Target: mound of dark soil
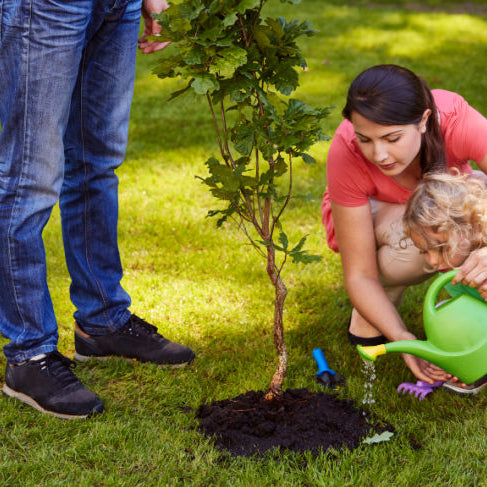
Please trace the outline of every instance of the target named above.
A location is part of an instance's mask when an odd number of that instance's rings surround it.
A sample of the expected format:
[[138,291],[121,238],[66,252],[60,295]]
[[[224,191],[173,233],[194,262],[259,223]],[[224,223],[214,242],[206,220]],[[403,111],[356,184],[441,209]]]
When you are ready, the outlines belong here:
[[200,406],[195,415],[200,420],[199,429],[208,435],[214,436],[216,445],[221,449],[225,449],[236,455],[249,456],[262,453],[271,448],[276,447],[298,451],[310,451],[314,454],[331,448],[338,449],[346,448],[353,449],[360,445],[363,439],[379,429],[372,425],[368,413],[356,408],[351,401],[339,399],[331,394],[310,392],[306,389],[287,389],[280,400],[272,402],[264,400],[264,392],[250,391],[237,397]]

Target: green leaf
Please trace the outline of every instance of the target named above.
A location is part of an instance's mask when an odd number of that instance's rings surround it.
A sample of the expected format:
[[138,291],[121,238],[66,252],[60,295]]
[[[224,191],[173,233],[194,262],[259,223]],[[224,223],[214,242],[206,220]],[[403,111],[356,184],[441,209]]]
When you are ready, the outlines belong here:
[[258,46],[261,51],[263,51],[268,47],[272,45],[271,41],[266,32],[266,29],[263,27],[257,27],[255,31],[254,32],[254,39]]
[[305,251],[300,251],[302,252],[292,253],[289,254],[292,259],[293,263],[299,263],[308,264],[318,262],[322,260],[322,256],[318,255],[312,255],[307,253],[309,252]]
[[284,249],[287,250],[288,246],[288,240],[287,235],[283,232],[279,234],[279,239],[278,239]]
[[389,439],[395,434],[389,431],[385,431],[381,434],[376,434],[372,437],[367,438],[363,440],[363,443],[370,444],[378,443],[386,441],[387,441],[391,440]]
[[229,217],[233,215],[236,211],[234,205],[230,204],[228,208],[223,210],[212,210],[208,211],[207,216],[209,218],[214,217],[218,215],[222,215],[217,221],[216,226],[219,228],[226,222]]
[[160,59],[154,67],[152,72],[156,75],[161,78],[172,77],[176,76],[175,70],[180,64],[181,60],[180,56],[173,56]]
[[238,67],[246,63],[247,59],[247,54],[245,50],[237,46],[230,47],[220,50],[214,58],[209,66],[210,73],[218,74],[225,78],[230,78]]
[[281,19],[276,19],[268,18],[264,21],[270,28],[273,34],[278,40],[282,38],[284,35],[284,30],[282,24],[282,22],[278,21]]
[[299,242],[291,251],[291,253],[296,252],[296,253],[301,251],[307,239],[307,236],[304,236]]
[[[197,1],[199,2],[181,2],[178,6],[181,17],[187,20],[193,20],[197,18],[200,13],[205,7],[204,2]],[[173,3],[172,1],[169,3]]]
[[211,166],[210,171],[214,177],[223,187],[225,191],[234,193],[239,190],[240,186],[239,178],[233,171],[230,167],[222,164]]
[[191,21],[184,17],[185,13],[184,6],[178,5],[171,5],[167,10],[158,15],[157,19],[160,24],[164,27],[161,33],[165,31],[172,33],[169,37],[174,40],[178,40],[184,37],[185,34],[192,29]]
[[301,36],[306,35],[304,36],[310,37],[316,34],[316,30],[314,29],[309,21],[301,21],[297,19],[286,24],[285,29],[286,35],[294,39]]
[[312,107],[297,99],[293,99],[295,98],[289,100],[288,106],[283,116],[286,119],[293,119],[296,117],[301,117],[305,115],[309,115],[316,116],[319,114],[319,111]]
[[217,24],[207,29],[200,32],[199,34],[202,39],[205,39],[214,43],[221,37],[222,31],[222,26]]
[[[223,79],[219,80],[220,90],[213,95],[213,103],[220,103],[226,96],[230,96],[230,100],[234,102],[239,103],[247,99],[252,95],[253,85],[254,81],[237,75],[235,75],[230,79]],[[227,107],[227,111],[232,109]]]
[[286,252],[284,248],[277,245],[274,242],[270,241],[266,241],[258,240],[259,243],[267,247],[271,247],[278,251]]
[[188,52],[184,55],[183,59],[186,64],[191,65],[196,65],[201,64],[203,63],[203,59],[204,53],[201,49],[197,48],[193,48]]
[[315,164],[316,162],[316,161],[313,157],[308,154],[304,153],[300,153],[302,154],[299,154],[304,161],[305,163],[310,164]]
[[243,188],[248,188],[253,189],[258,186],[258,182],[257,182],[256,178],[248,176],[243,175],[239,177],[240,187]]
[[206,94],[208,91],[220,88],[219,87],[219,83],[213,75],[209,74],[203,74],[199,75],[195,75],[191,85],[197,94]]
[[235,192],[231,191],[227,191],[226,189],[222,188],[211,188],[210,190],[214,197],[221,200],[233,201],[233,200],[235,196]]
[[236,23],[238,19],[237,13],[236,12],[232,12],[223,19],[223,22],[222,22],[225,27],[227,27]]
[[274,79],[276,89],[283,94],[288,96],[296,89],[299,84],[298,79],[298,75],[294,68],[288,63],[283,63],[277,71]]
[[262,186],[268,184],[270,180],[273,175],[273,172],[270,170],[264,171],[266,172],[261,173],[259,183]]
[[286,174],[286,173],[288,169],[288,165],[282,157],[279,157],[275,163],[274,168],[274,174],[278,177],[282,176],[282,175]]
[[245,124],[241,124],[236,126],[232,132],[232,141],[235,145],[235,149],[242,155],[248,155],[252,150],[255,143],[255,139],[254,132],[251,126]]
[[237,12],[243,14],[246,10],[250,10],[259,7],[260,4],[260,0],[242,0],[234,7]]

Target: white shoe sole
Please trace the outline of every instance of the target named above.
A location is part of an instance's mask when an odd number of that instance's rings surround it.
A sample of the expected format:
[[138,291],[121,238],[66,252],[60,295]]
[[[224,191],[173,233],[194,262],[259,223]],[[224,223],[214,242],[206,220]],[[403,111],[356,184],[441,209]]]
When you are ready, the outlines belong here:
[[487,375],[472,384],[465,387],[460,387],[455,383],[445,382],[442,387],[450,391],[460,395],[474,395],[479,393],[483,388],[487,386]]
[[2,390],[5,395],[19,400],[39,411],[46,414],[62,419],[82,419],[86,418],[90,416],[89,414],[81,415],[70,415],[47,410],[40,405],[32,398],[20,392],[14,390],[5,384],[2,389]]

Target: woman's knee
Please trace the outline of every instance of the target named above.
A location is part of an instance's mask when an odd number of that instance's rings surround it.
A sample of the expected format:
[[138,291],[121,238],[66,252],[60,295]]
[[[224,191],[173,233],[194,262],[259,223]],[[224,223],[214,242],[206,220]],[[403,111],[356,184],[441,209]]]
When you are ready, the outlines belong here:
[[423,257],[418,250],[409,239],[404,239],[401,246],[385,245],[381,246],[377,252],[377,260],[380,277],[384,286],[406,286],[419,283],[427,279],[433,273],[426,268],[426,263]]

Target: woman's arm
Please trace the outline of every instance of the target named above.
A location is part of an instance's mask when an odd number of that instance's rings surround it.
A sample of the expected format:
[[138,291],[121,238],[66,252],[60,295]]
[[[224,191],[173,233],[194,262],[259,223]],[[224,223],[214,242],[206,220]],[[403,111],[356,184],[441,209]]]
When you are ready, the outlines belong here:
[[345,207],[332,202],[332,212],[336,235],[341,256],[346,288],[353,305],[367,321],[390,340],[398,340],[405,339],[411,335],[407,330],[396,309],[385,292],[380,280],[377,265],[376,244],[372,217],[369,205],[357,207]]
[[[336,235],[341,256],[346,288],[352,304],[363,317],[382,334],[392,341],[415,339],[414,335],[408,331],[395,307],[388,297],[379,279],[379,272],[377,267],[376,244],[373,223],[369,205],[357,207],[346,207],[332,203],[332,211]],[[419,358],[408,354],[402,354],[406,364],[418,379],[431,383],[436,380],[457,380],[449,374]]]

